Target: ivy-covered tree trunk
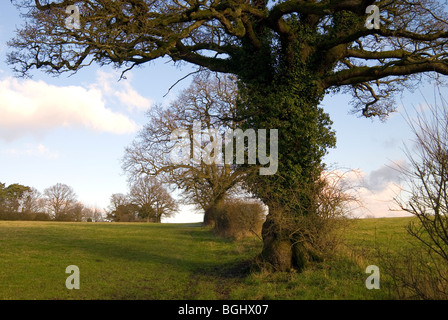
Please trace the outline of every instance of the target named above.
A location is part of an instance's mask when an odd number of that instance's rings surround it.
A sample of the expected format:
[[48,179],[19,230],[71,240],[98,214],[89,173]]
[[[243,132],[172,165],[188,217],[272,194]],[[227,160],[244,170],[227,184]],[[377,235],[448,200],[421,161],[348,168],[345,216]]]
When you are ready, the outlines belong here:
[[318,190],[317,185],[323,166],[322,159],[326,152],[327,148],[333,146],[335,142],[334,135],[330,128],[331,122],[326,114],[318,106],[319,97],[311,87],[305,87],[304,91],[282,90],[272,93],[278,103],[266,105],[265,113],[272,113],[271,124],[265,123],[261,125],[279,129],[279,144],[278,171],[276,175],[268,176],[253,176],[253,181],[257,189],[257,193],[269,207],[269,214],[263,228],[263,237],[264,245],[261,257],[279,270],[286,270],[290,268],[302,270],[308,260],[312,259],[312,250],[307,243],[303,228],[298,223],[304,217],[317,214],[316,198]]
[[278,270],[283,271],[292,268],[302,270],[308,261],[314,258],[313,250],[307,242],[305,232],[298,223],[302,218],[316,213],[316,201],[317,183],[323,168],[322,160],[328,149],[335,145],[335,136],[331,128],[332,122],[319,105],[324,94],[315,80],[313,69],[302,63],[296,61],[293,68],[286,66],[266,83],[244,83],[241,90],[243,100],[242,113],[247,119],[244,125],[248,128],[267,129],[278,129],[278,170],[276,174],[263,176],[256,173],[251,176],[247,183],[252,192],[260,198],[270,209],[262,231],[264,245],[260,257]]
[[289,236],[288,232],[282,232],[282,227],[286,227],[280,221],[281,217],[281,213],[270,207],[270,211],[264,224],[262,229],[263,247],[260,257],[266,262],[273,266],[277,271],[286,271],[292,268],[293,264],[293,254],[292,247],[293,245]]

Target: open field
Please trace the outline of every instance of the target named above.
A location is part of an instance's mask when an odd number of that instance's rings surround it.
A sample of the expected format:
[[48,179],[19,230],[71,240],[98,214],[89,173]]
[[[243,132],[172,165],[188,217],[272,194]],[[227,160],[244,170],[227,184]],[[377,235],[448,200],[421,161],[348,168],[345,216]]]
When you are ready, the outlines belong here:
[[[256,256],[261,250],[261,240],[254,238],[238,241],[232,241],[216,237],[210,230],[197,224],[94,223],[72,223],[0,221],[0,299],[203,299],[394,299],[386,280],[379,290],[368,290],[365,286],[366,277],[365,268],[369,265],[379,263],[373,254],[375,247],[388,248],[393,251],[409,245],[404,227],[409,223],[409,218],[355,220],[346,235],[347,244],[336,257],[310,268],[302,273],[281,273],[271,274],[261,271],[248,273],[248,261]],[[66,277],[65,268],[70,265],[77,265],[80,271],[80,290],[68,290],[65,285]]]

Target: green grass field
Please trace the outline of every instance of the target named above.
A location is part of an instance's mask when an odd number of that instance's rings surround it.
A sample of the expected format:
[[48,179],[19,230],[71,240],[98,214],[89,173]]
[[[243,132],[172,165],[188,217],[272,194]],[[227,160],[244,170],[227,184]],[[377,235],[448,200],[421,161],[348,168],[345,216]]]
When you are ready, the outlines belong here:
[[[382,282],[379,290],[368,290],[365,286],[366,275],[365,268],[369,265],[378,263],[373,252],[378,247],[399,250],[404,246],[409,246],[405,229],[410,218],[391,218],[355,220],[346,234],[347,244],[338,255],[329,260],[311,267],[302,273],[271,273],[260,271],[248,273],[248,262],[260,252],[262,243],[257,237],[240,241],[231,241],[217,237],[208,229],[195,224],[96,223],[71,223],[0,221],[0,299],[170,299],[363,299],[394,299],[389,287]],[[77,265],[80,271],[80,289],[67,290],[65,283],[68,276],[64,271],[68,265]]]

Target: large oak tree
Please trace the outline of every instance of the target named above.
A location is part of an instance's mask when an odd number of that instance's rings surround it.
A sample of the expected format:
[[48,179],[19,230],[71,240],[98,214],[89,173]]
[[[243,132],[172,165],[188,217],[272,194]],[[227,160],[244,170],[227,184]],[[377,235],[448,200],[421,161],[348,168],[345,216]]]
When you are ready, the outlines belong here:
[[[253,176],[249,185],[252,191],[269,206],[270,212],[263,231],[264,243],[262,257],[280,270],[302,266],[306,253],[296,233],[284,232],[279,221],[286,217],[314,214],[313,198],[307,190],[312,189],[322,167],[321,161],[328,148],[334,146],[335,140],[330,120],[318,105],[325,95],[338,88],[353,92],[354,108],[366,117],[376,116],[384,117],[394,109],[391,98],[393,93],[412,83],[422,75],[448,75],[447,45],[448,33],[445,5],[443,1],[429,0],[280,0],[276,1],[254,0],[107,0],[62,1],[35,0],[33,5],[30,1],[15,1],[23,8],[27,23],[10,43],[13,49],[8,60],[20,74],[25,74],[34,67],[52,73],[75,71],[94,62],[109,64],[128,69],[162,57],[169,57],[175,62],[183,61],[214,71],[235,74],[240,81],[241,104],[238,112],[247,127],[279,130],[279,170],[274,176]],[[73,4],[79,7],[81,29],[68,29],[65,23],[67,6]],[[373,4],[377,6],[381,14],[380,29],[366,27],[366,9]]]

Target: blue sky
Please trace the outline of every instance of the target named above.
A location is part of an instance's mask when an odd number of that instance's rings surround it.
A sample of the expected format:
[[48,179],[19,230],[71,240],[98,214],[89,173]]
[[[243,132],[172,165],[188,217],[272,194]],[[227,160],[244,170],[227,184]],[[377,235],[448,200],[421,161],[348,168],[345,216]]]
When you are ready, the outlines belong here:
[[[189,85],[189,79],[183,81],[164,97],[170,87],[179,79],[192,71],[188,65],[178,69],[163,59],[127,74],[128,79],[118,82],[120,72],[109,68],[92,67],[84,69],[72,76],[65,75],[55,78],[38,71],[33,72],[33,79],[27,80],[14,78],[11,68],[6,64],[7,42],[14,34],[14,29],[22,23],[18,13],[9,1],[3,1],[0,5],[0,181],[7,184],[18,183],[34,187],[41,191],[59,181],[73,187],[79,199],[88,205],[104,208],[109,204],[109,196],[114,193],[126,193],[128,189],[126,178],[121,169],[120,161],[125,147],[131,143],[139,127],[145,123],[145,111],[156,103],[166,103],[175,97],[178,91]],[[393,185],[399,182],[396,175],[388,166],[394,161],[404,161],[403,142],[408,141],[411,135],[402,115],[405,107],[409,111],[425,102],[422,93],[417,90],[414,94],[403,91],[404,98],[396,100],[398,111],[385,122],[361,118],[350,113],[349,97],[341,94],[326,97],[323,106],[333,119],[338,141],[336,149],[332,149],[326,158],[326,162],[342,168],[356,169],[364,179],[363,198],[366,202],[367,214],[378,216],[393,216],[387,209],[393,192],[397,190]],[[202,221],[202,215],[193,215],[186,208],[170,221]],[[431,101],[432,87],[422,88],[423,95]]]

